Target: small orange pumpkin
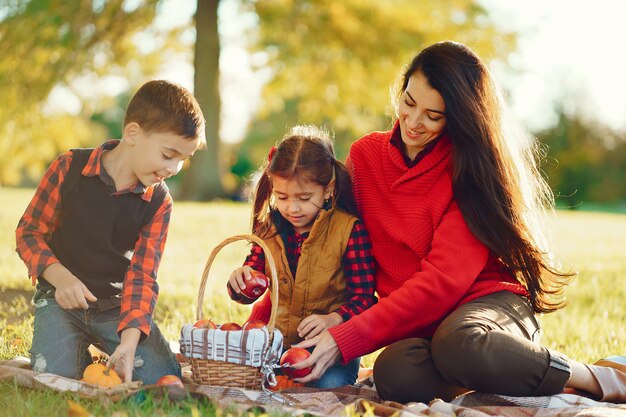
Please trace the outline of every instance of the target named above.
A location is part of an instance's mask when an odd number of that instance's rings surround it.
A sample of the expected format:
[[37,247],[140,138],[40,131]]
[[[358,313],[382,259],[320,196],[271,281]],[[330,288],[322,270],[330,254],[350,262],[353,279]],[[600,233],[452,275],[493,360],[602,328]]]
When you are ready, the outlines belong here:
[[118,385],[122,383],[121,379],[115,370],[108,368],[104,363],[94,363],[88,366],[87,366],[83,374],[81,381],[107,388]]
[[278,391],[289,388],[300,387],[306,386],[302,383],[295,382],[294,380],[285,375],[278,375],[275,377],[277,382],[275,386],[269,386],[268,388],[273,391]]

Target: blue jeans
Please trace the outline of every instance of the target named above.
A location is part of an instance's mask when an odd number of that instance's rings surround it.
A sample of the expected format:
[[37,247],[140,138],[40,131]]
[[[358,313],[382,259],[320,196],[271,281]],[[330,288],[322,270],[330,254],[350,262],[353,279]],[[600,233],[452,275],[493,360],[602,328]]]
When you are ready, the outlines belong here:
[[360,363],[360,357],[348,362],[345,366],[338,361],[329,368],[325,372],[320,379],[308,383],[307,386],[326,389],[335,388],[347,385],[353,385],[357,379]]
[[[87,348],[91,343],[110,355],[120,343],[117,327],[119,320],[120,306],[102,309],[95,303],[89,303],[89,309],[64,309],[59,306],[52,293],[45,294],[38,290],[33,298],[35,305],[34,331],[31,351],[31,367],[38,372],[47,372],[79,380],[86,366],[93,362]],[[169,374],[180,376],[181,372],[178,362],[156,324],[152,323],[150,335],[137,346],[134,367],[133,380],[142,380],[144,384],[154,384],[162,376]]]

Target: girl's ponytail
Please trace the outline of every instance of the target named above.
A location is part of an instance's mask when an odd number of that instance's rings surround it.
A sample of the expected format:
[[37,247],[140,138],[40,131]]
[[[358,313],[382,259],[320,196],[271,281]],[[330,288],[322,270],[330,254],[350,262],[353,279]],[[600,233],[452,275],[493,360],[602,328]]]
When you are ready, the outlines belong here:
[[268,168],[266,167],[263,171],[261,176],[257,184],[254,196],[252,222],[252,233],[263,238],[269,233],[271,226],[270,210],[271,184],[268,173]]
[[337,206],[349,213],[358,216],[358,213],[353,193],[352,182],[349,172],[344,164],[336,159],[334,160],[335,182],[335,187],[334,196]]

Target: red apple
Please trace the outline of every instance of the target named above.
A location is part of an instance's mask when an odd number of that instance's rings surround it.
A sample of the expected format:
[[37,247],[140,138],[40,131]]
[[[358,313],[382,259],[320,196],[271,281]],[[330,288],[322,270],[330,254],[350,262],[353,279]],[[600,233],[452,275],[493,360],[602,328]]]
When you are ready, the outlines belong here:
[[263,321],[258,319],[254,319],[245,322],[242,328],[244,330],[248,330],[260,328],[263,328],[267,324]]
[[229,282],[227,285],[227,290],[230,298],[234,301],[241,304],[247,305],[253,303],[255,300],[244,295],[243,293],[239,293],[235,292]]
[[265,292],[269,285],[269,280],[266,275],[259,271],[252,269],[250,272],[251,278],[245,281],[246,288],[239,293],[235,292],[229,283],[227,288],[230,298],[241,304],[250,304],[259,298]]
[[245,281],[246,288],[242,290],[242,294],[251,299],[255,300],[259,298],[265,292],[269,285],[269,280],[267,276],[261,272],[253,269],[249,272],[251,273],[251,278]]
[[310,352],[302,348],[294,347],[284,352],[280,360],[280,364],[282,368],[282,372],[286,375],[291,378],[300,378],[305,376],[312,372],[312,367],[308,367],[301,369],[293,370],[289,367],[310,357]]
[[158,380],[156,384],[158,386],[178,386],[184,389],[184,385],[180,378],[174,375],[165,375]]
[[196,322],[193,326],[197,328],[216,329],[217,325],[210,319],[201,319]]
[[219,326],[219,329],[225,331],[242,330],[242,327],[238,324],[234,322],[228,322]]

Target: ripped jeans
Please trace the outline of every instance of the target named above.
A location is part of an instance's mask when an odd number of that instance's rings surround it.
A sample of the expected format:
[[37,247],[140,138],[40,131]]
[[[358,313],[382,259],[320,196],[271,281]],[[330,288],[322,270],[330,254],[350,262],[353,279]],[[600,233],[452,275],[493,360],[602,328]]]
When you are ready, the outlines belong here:
[[[34,331],[31,351],[31,367],[38,372],[46,372],[80,380],[85,367],[93,361],[87,348],[91,343],[110,355],[120,343],[117,327],[119,320],[120,306],[105,308],[95,303],[89,303],[89,309],[64,309],[59,306],[54,297],[54,293],[37,290],[33,299],[35,306]],[[137,346],[132,380],[142,380],[144,384],[154,384],[161,377],[168,374],[180,376],[180,367],[167,342],[156,325],[152,323],[150,335]]]

